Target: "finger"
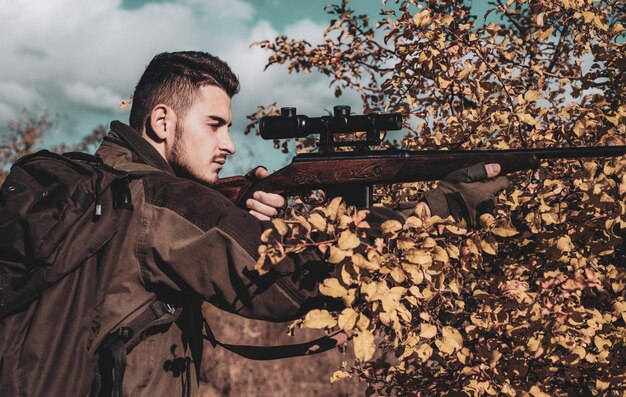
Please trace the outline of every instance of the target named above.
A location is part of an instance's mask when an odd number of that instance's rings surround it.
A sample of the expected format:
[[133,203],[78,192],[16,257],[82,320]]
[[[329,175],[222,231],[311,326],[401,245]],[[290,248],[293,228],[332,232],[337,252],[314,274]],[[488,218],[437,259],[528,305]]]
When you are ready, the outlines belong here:
[[488,177],[487,170],[484,163],[480,162],[471,166],[466,169],[467,170],[466,174],[468,179],[466,182],[474,182],[483,180]]
[[274,216],[278,213],[276,208],[265,204],[257,200],[253,199],[248,199],[246,202],[247,207],[251,210],[269,217]]
[[248,212],[257,218],[257,219],[261,220],[266,221],[270,220],[270,217],[267,216],[257,212],[253,210],[251,210]]
[[269,174],[268,170],[264,167],[262,166],[260,166],[255,169],[255,174],[256,178],[261,179],[263,179],[270,175]]
[[487,174],[487,178],[494,178],[499,174],[501,170],[501,166],[497,163],[492,163],[485,165],[486,172]]
[[274,193],[270,193],[262,191],[256,191],[253,195],[253,199],[254,199],[266,205],[276,208],[282,208],[285,204],[285,198],[280,195]]

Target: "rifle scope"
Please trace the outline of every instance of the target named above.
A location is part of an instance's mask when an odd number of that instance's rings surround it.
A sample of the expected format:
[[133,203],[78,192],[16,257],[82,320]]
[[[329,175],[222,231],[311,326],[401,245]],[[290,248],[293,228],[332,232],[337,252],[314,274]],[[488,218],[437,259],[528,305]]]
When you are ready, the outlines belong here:
[[303,115],[296,115],[296,107],[282,107],[280,116],[264,116],[260,122],[260,135],[265,139],[300,138],[312,134],[323,134],[364,132],[375,132],[393,130],[400,130],[402,126],[402,116],[398,113],[359,115],[350,115],[350,107],[343,105],[334,106],[332,116],[310,117]]

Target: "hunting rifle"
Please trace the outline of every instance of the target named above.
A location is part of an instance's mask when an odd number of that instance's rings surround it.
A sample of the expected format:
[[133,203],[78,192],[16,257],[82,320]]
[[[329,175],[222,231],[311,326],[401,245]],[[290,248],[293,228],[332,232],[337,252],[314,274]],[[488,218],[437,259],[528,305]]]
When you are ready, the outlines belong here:
[[[626,146],[584,147],[498,150],[439,150],[417,151],[396,149],[372,150],[370,146],[381,144],[381,131],[398,130],[402,129],[402,115],[395,113],[359,115],[350,115],[350,106],[335,106],[333,115],[314,117],[296,114],[294,107],[282,108],[280,116],[264,116],[260,122],[260,134],[265,139],[297,138],[315,134],[320,134],[317,153],[296,154],[291,163],[262,180],[253,181],[243,176],[237,176],[220,179],[216,188],[237,204],[241,204],[257,190],[289,195],[297,195],[317,189],[323,189],[329,197],[341,196],[350,204],[366,208],[372,203],[372,185],[421,181],[440,180],[451,172],[480,162],[500,164],[502,175],[522,170],[536,169],[542,160],[597,157],[612,157],[626,154]],[[335,139],[335,134],[364,132],[364,139],[346,141]],[[352,146],[352,151],[334,151],[338,146]]]

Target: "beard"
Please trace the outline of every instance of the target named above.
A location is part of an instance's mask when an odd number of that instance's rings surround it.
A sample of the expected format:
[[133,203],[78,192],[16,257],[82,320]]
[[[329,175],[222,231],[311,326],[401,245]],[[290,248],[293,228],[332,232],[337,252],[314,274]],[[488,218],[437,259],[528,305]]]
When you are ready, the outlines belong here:
[[190,163],[183,141],[183,129],[177,122],[174,140],[171,148],[167,154],[169,163],[177,176],[193,180],[206,185],[215,185],[219,179],[217,175],[213,176],[209,175],[204,175],[201,173],[194,170]]

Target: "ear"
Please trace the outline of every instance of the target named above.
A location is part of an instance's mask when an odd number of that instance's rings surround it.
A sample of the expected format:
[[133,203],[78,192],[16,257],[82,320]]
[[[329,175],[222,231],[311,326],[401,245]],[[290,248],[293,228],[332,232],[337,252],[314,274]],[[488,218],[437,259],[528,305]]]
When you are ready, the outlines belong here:
[[159,140],[164,141],[171,137],[175,132],[177,117],[172,108],[164,104],[157,104],[151,111],[149,119],[150,128],[154,134]]

